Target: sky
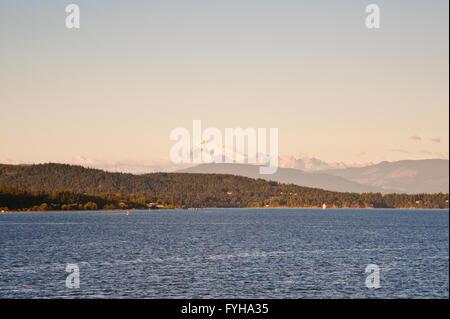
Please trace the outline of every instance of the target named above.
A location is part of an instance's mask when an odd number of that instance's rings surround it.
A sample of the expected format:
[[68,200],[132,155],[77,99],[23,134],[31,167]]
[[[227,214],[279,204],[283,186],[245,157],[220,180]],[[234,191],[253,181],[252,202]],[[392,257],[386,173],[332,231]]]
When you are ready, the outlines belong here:
[[[173,128],[184,127],[192,131],[193,120],[200,119],[204,127],[229,128],[279,128],[279,155],[315,157],[327,162],[362,163],[430,158],[449,158],[449,84],[448,1],[397,0],[393,1],[333,0],[311,1],[264,0],[116,1],[111,0],[33,1],[1,0],[0,5],[0,113],[1,122],[0,162],[15,163],[61,162],[112,165],[119,162],[125,165],[168,167],[169,152],[174,143],[168,138]],[[369,3],[379,4],[381,29],[369,29],[365,27],[366,7]],[[80,29],[67,29],[65,8],[70,2],[80,6]]]

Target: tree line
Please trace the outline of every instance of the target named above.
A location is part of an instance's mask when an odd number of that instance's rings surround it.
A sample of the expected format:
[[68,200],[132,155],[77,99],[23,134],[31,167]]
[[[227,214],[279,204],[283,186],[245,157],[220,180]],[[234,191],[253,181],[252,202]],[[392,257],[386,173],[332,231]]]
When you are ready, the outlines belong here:
[[229,207],[239,208],[246,207],[319,207],[325,202],[328,207],[375,208],[448,208],[448,194],[394,194],[335,192],[289,184],[282,184],[275,182],[239,176],[220,174],[162,173],[157,173],[138,175],[107,172],[100,170],[62,164],[42,164],[38,165],[0,165],[0,193],[0,210],[68,210],[152,208]]

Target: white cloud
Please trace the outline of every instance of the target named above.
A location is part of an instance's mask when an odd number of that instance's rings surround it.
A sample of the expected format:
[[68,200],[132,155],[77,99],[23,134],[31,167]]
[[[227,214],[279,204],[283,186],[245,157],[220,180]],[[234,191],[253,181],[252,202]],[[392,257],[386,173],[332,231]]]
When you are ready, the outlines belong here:
[[174,164],[168,159],[163,158],[155,160],[134,160],[130,159],[118,160],[101,160],[88,158],[79,155],[73,158],[69,158],[63,161],[65,163],[74,165],[78,165],[86,167],[102,169],[115,172],[122,172],[139,174],[155,172],[166,172],[179,170],[194,165],[190,164]]

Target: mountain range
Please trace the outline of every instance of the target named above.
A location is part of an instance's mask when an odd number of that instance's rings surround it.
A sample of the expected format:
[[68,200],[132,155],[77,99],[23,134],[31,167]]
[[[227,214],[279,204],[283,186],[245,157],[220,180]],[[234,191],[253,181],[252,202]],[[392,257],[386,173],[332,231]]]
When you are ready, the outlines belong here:
[[[288,158],[280,158],[278,171],[271,175],[259,175],[259,166],[247,164],[202,164],[195,166],[181,167],[174,165],[170,171],[175,171],[187,173],[228,174],[253,178],[257,178],[284,183],[290,183],[301,186],[317,188],[340,192],[353,192],[362,193],[367,192],[394,193],[408,193],[406,194],[449,192],[449,160],[443,159],[405,160],[390,162],[383,162],[376,164],[367,164],[359,166],[350,166],[343,163],[328,163],[315,158],[304,157]],[[107,165],[103,162],[84,159],[80,159],[80,166],[103,169],[107,171],[134,172],[137,164],[141,165],[138,171],[145,172],[158,172],[165,171],[163,161],[158,165],[159,169],[152,165],[133,162],[114,163]]]
[[285,183],[290,183],[302,186],[312,187],[341,192],[356,192],[407,193],[449,193],[449,161],[440,159],[427,159],[425,160],[405,160],[393,162],[383,162],[363,167],[353,167],[307,171],[294,168],[279,168],[275,174],[269,175],[259,175],[259,165],[239,164],[204,164],[180,170],[178,172],[195,173],[204,173],[229,174],[263,179]]

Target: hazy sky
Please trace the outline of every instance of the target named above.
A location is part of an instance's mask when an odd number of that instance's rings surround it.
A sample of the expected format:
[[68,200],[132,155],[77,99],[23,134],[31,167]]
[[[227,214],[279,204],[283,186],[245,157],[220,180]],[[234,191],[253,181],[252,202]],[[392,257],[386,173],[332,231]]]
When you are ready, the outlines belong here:
[[[278,127],[280,155],[308,154],[326,161],[361,162],[407,159],[448,158],[449,139],[448,46],[448,0],[370,1],[353,0],[289,1],[236,0],[122,1],[101,0],[91,1],[33,1],[1,0],[0,5],[0,111],[1,121],[0,162],[60,162],[80,156],[101,161],[150,161],[167,157],[174,142],[169,140],[170,131],[178,126],[192,130],[192,119],[200,119],[205,127],[217,127],[223,131],[226,127]],[[381,11],[381,29],[370,30],[365,27],[365,6],[370,3],[379,4]],[[69,30],[65,26],[65,5],[77,3],[81,10],[81,28]]]

